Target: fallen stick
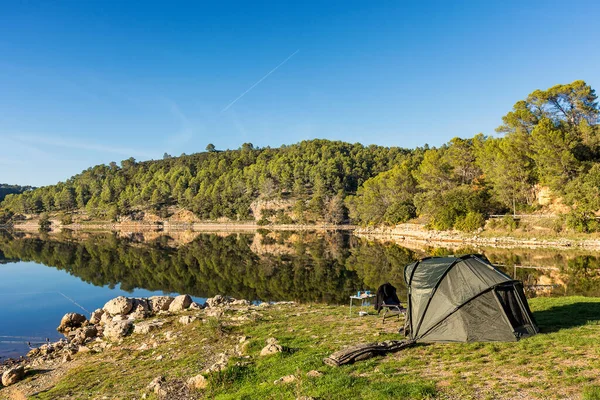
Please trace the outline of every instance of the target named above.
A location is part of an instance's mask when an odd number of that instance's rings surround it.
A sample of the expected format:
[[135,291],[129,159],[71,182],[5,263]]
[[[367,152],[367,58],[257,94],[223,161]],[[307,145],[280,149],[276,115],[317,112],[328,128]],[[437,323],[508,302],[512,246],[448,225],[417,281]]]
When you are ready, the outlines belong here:
[[343,365],[352,363],[370,358],[375,356],[402,350],[413,345],[415,342],[411,340],[403,340],[401,341],[395,340],[381,342],[361,344],[337,351],[322,361],[328,365],[337,367]]

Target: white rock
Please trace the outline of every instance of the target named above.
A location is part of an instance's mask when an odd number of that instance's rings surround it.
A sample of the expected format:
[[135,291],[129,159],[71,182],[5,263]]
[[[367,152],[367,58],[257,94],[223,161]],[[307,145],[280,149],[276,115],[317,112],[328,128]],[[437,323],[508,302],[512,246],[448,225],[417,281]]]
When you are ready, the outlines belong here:
[[18,382],[24,378],[25,374],[25,370],[23,366],[16,366],[18,367],[11,368],[6,371],[2,374],[2,377],[1,381],[3,386],[9,386]]
[[230,305],[235,306],[250,306],[251,304],[251,302],[250,301],[241,299],[242,300],[235,300],[230,303]]
[[191,323],[197,320],[197,317],[193,316],[183,316],[179,318],[179,323],[186,325]]
[[117,340],[123,337],[128,335],[131,331],[132,325],[131,321],[112,321],[105,326],[103,334],[105,338],[106,337],[112,340]]
[[173,300],[173,297],[167,296],[153,296],[148,299],[150,308],[152,313],[155,314],[161,311],[168,311],[169,307]]
[[283,347],[281,345],[277,344],[269,344],[263,348],[260,353],[260,356],[265,356],[273,354],[282,352],[283,351]]
[[90,323],[95,324],[99,324],[101,321],[101,317],[103,316],[104,312],[104,310],[102,309],[98,309],[91,313],[90,319]]
[[166,381],[164,377],[163,376],[159,376],[150,382],[150,383],[147,387],[147,389],[152,391],[160,397],[164,397],[167,393],[166,388]]
[[132,308],[128,316],[129,319],[137,320],[146,318],[151,315],[150,306],[148,300],[141,298],[134,298]]
[[175,297],[169,306],[169,311],[172,312],[176,312],[181,311],[188,308],[192,302],[191,296],[187,295],[181,295],[176,297]]
[[271,337],[267,339],[266,338],[266,343],[269,344],[278,344],[278,340],[276,338],[272,337]]
[[147,334],[152,331],[157,330],[163,326],[165,322],[162,320],[154,320],[152,321],[146,321],[135,324],[133,332],[136,334]]
[[100,325],[103,326],[112,321],[112,318],[108,313],[104,312],[101,317],[100,320]]
[[208,380],[202,375],[200,374],[195,376],[188,379],[187,384],[187,385],[190,389],[197,390],[206,388],[208,385]]
[[219,295],[217,295],[212,298],[208,298],[205,303],[207,307],[211,308],[220,307],[224,306],[236,300],[230,297]]
[[111,300],[110,300],[104,305],[103,310],[113,316],[118,315],[125,315],[130,312],[133,306],[133,300],[124,296],[120,296]]
[[80,328],[87,320],[87,319],[84,315],[76,313],[68,313],[63,316],[57,329],[58,332],[65,334],[73,330]]
[[294,382],[296,379],[295,375],[288,375],[283,377],[282,377],[273,382],[275,383],[273,384],[285,384]]
[[210,307],[212,308],[207,308],[205,314],[208,317],[219,317],[223,315],[224,314],[224,310],[220,308]]

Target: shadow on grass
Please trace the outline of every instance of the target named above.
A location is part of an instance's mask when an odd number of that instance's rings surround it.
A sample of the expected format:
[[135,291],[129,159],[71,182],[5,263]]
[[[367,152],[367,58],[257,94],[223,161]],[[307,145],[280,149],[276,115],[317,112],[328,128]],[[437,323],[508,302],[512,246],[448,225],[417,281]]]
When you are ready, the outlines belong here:
[[533,313],[541,333],[549,333],[558,331],[562,329],[566,329],[575,327],[585,325],[591,321],[598,321],[600,324],[600,303],[596,302],[579,302],[577,303],[557,306],[541,311],[537,311]]

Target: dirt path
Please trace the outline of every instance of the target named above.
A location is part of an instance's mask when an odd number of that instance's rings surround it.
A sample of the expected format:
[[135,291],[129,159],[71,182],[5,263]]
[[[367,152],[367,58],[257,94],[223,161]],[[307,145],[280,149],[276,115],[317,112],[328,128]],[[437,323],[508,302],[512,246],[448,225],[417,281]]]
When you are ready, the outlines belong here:
[[51,389],[70,369],[77,368],[85,363],[83,359],[76,359],[72,361],[64,363],[60,360],[54,360],[51,362],[46,362],[36,367],[30,372],[29,372],[24,380],[8,387],[0,389],[0,400],[24,400],[30,397]]

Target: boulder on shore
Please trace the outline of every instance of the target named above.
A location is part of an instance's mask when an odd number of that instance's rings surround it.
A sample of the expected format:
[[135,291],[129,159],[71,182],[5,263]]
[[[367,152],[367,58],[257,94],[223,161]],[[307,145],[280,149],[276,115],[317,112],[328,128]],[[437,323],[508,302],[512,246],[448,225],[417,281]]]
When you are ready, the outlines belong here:
[[60,325],[57,327],[57,331],[61,333],[66,334],[71,331],[79,328],[88,320],[84,315],[76,313],[66,313],[60,321]]
[[133,333],[137,334],[147,334],[152,331],[157,330],[163,326],[165,322],[162,320],[155,320],[153,321],[145,321],[138,323],[135,324]]
[[121,315],[125,315],[131,311],[133,307],[133,299],[122,296],[120,296],[111,300],[110,300],[104,305],[103,310],[112,316]]
[[186,294],[187,295],[180,295],[174,298],[170,305],[169,306],[169,311],[172,312],[176,312],[181,311],[188,308],[191,304],[192,300],[190,296]]
[[101,320],[102,315],[104,314],[104,310],[102,309],[97,309],[91,313],[90,319],[90,323],[95,324],[99,324]]
[[23,366],[18,366],[13,368],[9,369],[3,373],[1,381],[3,386],[9,386],[18,382],[24,378],[25,374],[25,370]]
[[108,338],[112,340],[117,340],[129,334],[133,325],[131,321],[126,320],[124,321],[111,321],[105,325],[103,335]]
[[170,305],[173,301],[173,297],[167,296],[153,296],[148,298],[148,302],[152,313],[156,314],[161,311],[168,311]]
[[217,295],[212,298],[208,298],[205,303],[207,307],[212,308],[221,307],[227,305],[232,302],[236,300],[232,298],[227,296]]
[[140,298],[135,298],[131,300],[133,302],[131,310],[128,317],[131,319],[143,319],[151,315],[151,311],[148,299]]
[[98,335],[98,331],[96,325],[89,325],[78,329],[75,331],[71,332],[72,337],[71,338],[71,343],[78,344],[76,345],[81,345],[85,343],[87,339],[92,339]]

